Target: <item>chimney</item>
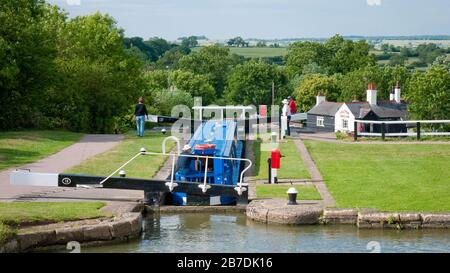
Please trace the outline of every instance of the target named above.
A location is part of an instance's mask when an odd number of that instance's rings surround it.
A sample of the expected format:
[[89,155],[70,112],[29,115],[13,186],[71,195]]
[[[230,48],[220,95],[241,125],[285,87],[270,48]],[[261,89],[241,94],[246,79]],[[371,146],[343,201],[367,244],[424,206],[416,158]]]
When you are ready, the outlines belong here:
[[389,99],[390,101],[394,101],[395,98],[394,93],[394,88],[392,88],[392,92],[391,90]]
[[394,98],[397,103],[401,103],[401,91],[400,87],[399,82],[397,82],[395,87],[394,94]]
[[367,102],[371,105],[376,105],[377,103],[377,92],[375,83],[369,83],[367,93]]
[[326,101],[326,96],[321,92],[320,91],[316,97],[316,106],[320,104],[321,103]]

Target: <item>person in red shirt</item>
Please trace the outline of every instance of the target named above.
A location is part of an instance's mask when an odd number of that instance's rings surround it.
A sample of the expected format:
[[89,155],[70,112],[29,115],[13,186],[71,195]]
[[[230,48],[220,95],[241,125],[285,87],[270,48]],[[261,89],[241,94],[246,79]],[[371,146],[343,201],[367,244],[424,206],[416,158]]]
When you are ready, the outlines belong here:
[[292,98],[292,97],[289,96],[288,98],[289,102],[289,106],[291,115],[296,114],[296,109],[297,107],[295,102]]
[[296,112],[296,104],[294,100],[293,100],[291,96],[289,96],[288,99],[289,111],[287,129],[287,135],[290,136],[290,125],[291,115],[294,115]]

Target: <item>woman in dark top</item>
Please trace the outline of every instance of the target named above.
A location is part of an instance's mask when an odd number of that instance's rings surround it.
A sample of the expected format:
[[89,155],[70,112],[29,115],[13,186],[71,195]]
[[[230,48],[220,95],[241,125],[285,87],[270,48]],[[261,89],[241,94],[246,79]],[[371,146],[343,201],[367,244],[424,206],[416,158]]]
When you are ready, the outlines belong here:
[[138,99],[138,104],[136,104],[135,109],[135,113],[134,113],[136,121],[137,127],[137,136],[143,137],[144,136],[145,124],[145,119],[146,115],[148,118],[148,114],[147,109],[144,103],[144,98],[142,97]]

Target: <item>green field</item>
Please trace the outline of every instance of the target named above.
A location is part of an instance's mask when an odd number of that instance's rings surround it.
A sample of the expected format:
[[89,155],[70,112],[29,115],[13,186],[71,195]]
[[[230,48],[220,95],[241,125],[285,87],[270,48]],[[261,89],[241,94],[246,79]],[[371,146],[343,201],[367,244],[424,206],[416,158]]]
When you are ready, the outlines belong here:
[[[67,171],[67,173],[84,174],[107,176],[139,152],[143,146],[148,152],[161,152],[161,146],[163,139],[168,136],[158,133],[146,133],[145,137],[141,138],[134,135],[134,131],[126,134],[126,139],[112,149],[91,159],[86,161],[79,165],[74,167]],[[160,156],[142,156],[139,157],[124,168],[128,177],[141,178],[150,178],[156,174],[165,161],[166,157]],[[168,142],[166,149],[168,150],[172,148],[174,144],[173,142]]]
[[398,47],[405,47],[403,46],[410,47],[416,47],[421,44],[432,43],[445,48],[446,47],[450,47],[450,40],[384,40],[379,44],[389,44]]
[[384,211],[450,211],[450,145],[429,145],[425,144],[417,145],[400,145],[392,144],[364,145],[318,142],[313,141],[304,141],[318,167],[332,196],[336,199],[338,207],[363,208],[375,208]]
[[[280,150],[282,155],[285,156],[281,160],[281,167],[278,171],[278,179],[309,179],[310,177],[309,173],[306,168],[299,154],[295,145],[291,139],[286,142],[280,144]],[[271,155],[271,151],[262,151],[262,146],[260,141],[255,141],[253,145],[255,160],[255,177],[261,180],[268,179],[268,165],[267,160]]]
[[[287,48],[282,48],[260,47],[262,48],[254,47],[243,47],[245,48],[238,47],[240,48],[234,47],[229,47],[230,50],[232,54],[235,54],[249,58],[259,58],[270,57],[285,56],[287,53]],[[193,51],[197,51],[202,47],[197,47],[193,49]]]
[[231,53],[235,54],[249,58],[259,58],[268,57],[285,56],[287,53],[287,48],[272,48],[268,47],[258,48],[254,47],[242,48],[230,47]]
[[298,193],[297,200],[321,200],[321,196],[316,189],[315,186],[303,185],[294,185],[296,186],[288,185],[281,185],[275,184],[277,185],[257,185],[256,190],[257,198],[266,198],[287,199],[287,192],[289,188],[293,187],[297,189]]
[[17,131],[13,132],[0,132],[0,170],[19,166],[36,161],[55,153],[72,144],[79,140],[82,136],[82,134],[64,131]]
[[108,217],[112,214],[100,211],[100,208],[104,207],[105,203],[99,202],[0,202],[0,244],[16,234],[17,230],[16,228],[22,225],[53,223],[85,219],[90,219],[102,217]]

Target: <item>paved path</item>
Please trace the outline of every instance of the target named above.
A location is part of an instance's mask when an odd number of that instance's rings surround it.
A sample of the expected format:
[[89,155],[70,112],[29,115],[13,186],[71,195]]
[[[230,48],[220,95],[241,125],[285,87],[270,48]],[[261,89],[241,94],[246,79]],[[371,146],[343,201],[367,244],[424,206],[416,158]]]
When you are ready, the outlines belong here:
[[[16,200],[21,197],[27,199],[38,199],[45,198],[57,200],[61,198],[70,200],[81,199],[93,200],[104,199],[118,199],[123,200],[130,199],[137,199],[141,193],[134,191],[106,190],[67,189],[60,188],[38,187],[31,187],[13,186],[9,184],[9,173],[17,168],[14,168],[0,172],[0,201]],[[34,172],[42,172],[59,173],[71,168],[96,155],[107,151],[123,140],[123,135],[85,135],[80,141],[68,147],[53,155],[33,163],[20,167],[22,169],[28,169]]]
[[293,139],[294,142],[297,148],[300,153],[301,157],[309,172],[311,176],[311,180],[316,182],[314,184],[322,198],[323,205],[327,207],[332,207],[336,206],[336,202],[327,189],[327,188],[320,173],[308,151],[302,140],[298,139]]

